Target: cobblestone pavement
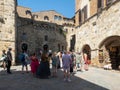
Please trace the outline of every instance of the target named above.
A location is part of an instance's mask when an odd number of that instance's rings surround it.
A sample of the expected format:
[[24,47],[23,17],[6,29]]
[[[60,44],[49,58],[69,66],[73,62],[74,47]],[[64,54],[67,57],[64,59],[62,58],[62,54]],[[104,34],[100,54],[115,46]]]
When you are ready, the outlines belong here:
[[75,74],[71,76],[71,82],[64,82],[63,79],[63,72],[60,70],[58,70],[58,76],[57,78],[41,79],[33,77],[31,73],[26,73],[22,74],[20,70],[21,70],[21,66],[12,66],[12,74],[7,74],[6,71],[3,70],[3,68],[0,68],[0,90],[120,90],[120,72],[118,71],[113,71],[105,70],[98,68],[91,67],[89,71],[81,72],[80,71]]

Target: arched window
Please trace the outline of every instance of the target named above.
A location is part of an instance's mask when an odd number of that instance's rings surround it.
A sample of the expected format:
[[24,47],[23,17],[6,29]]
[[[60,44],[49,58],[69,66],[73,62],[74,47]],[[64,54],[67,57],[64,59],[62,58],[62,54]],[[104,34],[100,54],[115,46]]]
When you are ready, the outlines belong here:
[[31,15],[31,11],[30,10],[26,10],[26,15],[29,14]]
[[44,16],[44,19],[45,21],[49,21],[49,17],[48,16]]
[[54,15],[54,20],[58,20],[58,16],[56,15]]
[[63,17],[59,16],[59,20],[62,20],[62,18]]

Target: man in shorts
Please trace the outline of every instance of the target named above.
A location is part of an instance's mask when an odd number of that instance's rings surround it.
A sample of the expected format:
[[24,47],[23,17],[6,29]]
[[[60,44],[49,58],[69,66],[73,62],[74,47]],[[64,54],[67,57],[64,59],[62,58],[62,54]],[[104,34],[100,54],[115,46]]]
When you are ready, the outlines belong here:
[[70,78],[70,66],[71,60],[71,56],[65,51],[63,56],[62,57],[63,64],[64,76],[64,81],[66,81],[70,82],[71,81]]

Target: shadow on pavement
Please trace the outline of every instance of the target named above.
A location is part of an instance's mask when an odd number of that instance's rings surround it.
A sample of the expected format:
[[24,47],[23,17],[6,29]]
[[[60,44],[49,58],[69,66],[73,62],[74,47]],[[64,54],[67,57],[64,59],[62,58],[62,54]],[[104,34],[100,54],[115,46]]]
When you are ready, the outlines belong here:
[[12,69],[12,74],[7,74],[5,70],[0,70],[0,90],[110,90],[108,89],[103,87],[86,80],[79,77],[77,77],[74,75],[71,76],[71,80],[72,80],[71,82],[67,82],[63,81],[63,71],[59,70],[58,71],[57,75],[59,75],[55,78],[50,77],[49,79],[40,79],[32,76],[31,72],[28,73],[24,72],[24,75],[20,70],[14,69]]

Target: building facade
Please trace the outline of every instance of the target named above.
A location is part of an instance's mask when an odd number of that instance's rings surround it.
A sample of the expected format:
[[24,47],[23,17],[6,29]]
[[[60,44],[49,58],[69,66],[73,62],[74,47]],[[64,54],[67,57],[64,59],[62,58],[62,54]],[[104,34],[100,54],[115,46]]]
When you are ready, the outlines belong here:
[[75,22],[76,28],[75,26],[76,34],[76,42],[75,47],[76,51],[80,51],[82,52],[87,51],[87,52],[90,56],[92,63],[92,65],[96,66],[101,67],[106,64],[110,62],[112,64],[112,68],[117,70],[120,64],[120,22],[120,0],[76,0],[76,5],[75,18]]
[[13,63],[14,64],[17,62],[19,62],[18,57],[22,50],[26,50],[29,55],[35,52],[39,55],[41,49],[42,51],[44,46],[45,47],[47,48],[47,52],[48,50],[57,51],[62,51],[67,49],[66,34],[66,29],[69,30],[68,28],[72,26],[74,26],[74,20],[72,19],[67,18],[53,10],[44,11],[38,12],[31,12],[31,9],[26,7],[18,6],[17,5],[17,1],[15,0],[9,0],[9,2],[5,0],[1,0],[0,3],[0,52],[1,50],[0,55],[2,54],[2,50],[4,49],[7,50],[10,46],[13,50],[12,49],[13,60],[14,58]]
[[15,57],[16,43],[16,33],[15,35],[16,31],[16,0],[0,0],[0,56],[1,54],[3,49],[5,49],[7,52],[7,50],[10,46],[12,48],[13,60],[13,64],[15,61]]
[[43,49],[44,46],[48,48],[48,50],[56,51],[69,50],[75,50],[75,52],[79,52],[83,53],[86,51],[90,57],[91,61],[92,61],[91,65],[95,66],[100,67],[108,63],[111,63],[113,69],[118,69],[118,68],[120,64],[120,15],[120,0],[75,0],[75,17],[71,18],[67,18],[53,10],[44,11],[38,12],[31,12],[31,9],[25,7],[17,6],[17,1],[15,0],[0,0],[0,50],[1,52],[4,48],[6,50],[10,47],[12,47],[13,51],[12,50],[13,58],[13,64],[17,61],[19,53],[23,50],[27,50],[29,54],[36,52],[39,54],[39,50]]

